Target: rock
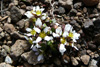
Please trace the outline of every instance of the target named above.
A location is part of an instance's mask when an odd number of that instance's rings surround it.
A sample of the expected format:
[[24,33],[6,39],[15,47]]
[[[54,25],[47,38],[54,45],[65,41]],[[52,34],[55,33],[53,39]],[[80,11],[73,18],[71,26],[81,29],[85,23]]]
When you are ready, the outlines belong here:
[[16,30],[14,26],[11,24],[5,23],[4,26],[4,30],[9,33],[11,34],[12,33]]
[[5,51],[9,53],[10,53],[10,47],[6,45],[3,45],[2,48],[3,49],[7,50]]
[[90,56],[88,55],[82,55],[81,58],[82,62],[86,65],[88,65],[88,64],[90,60]]
[[59,13],[61,14],[65,13],[65,8],[61,7],[59,7],[58,10]]
[[85,20],[83,26],[84,24],[84,28],[89,28],[89,27],[94,25],[92,21],[93,20],[87,19]]
[[87,6],[93,6],[98,4],[99,2],[99,0],[83,0],[84,4]]
[[66,55],[64,55],[63,58],[64,63],[69,63],[70,61],[70,57]]
[[[33,66],[25,62],[24,65],[24,67],[33,67]],[[34,65],[34,67],[35,67],[35,66]]]
[[2,31],[0,34],[0,39],[2,39],[5,35],[4,31],[3,33]]
[[15,31],[10,35],[13,37],[17,39],[25,39],[24,35],[19,34],[17,31]]
[[77,14],[77,10],[76,9],[72,9],[70,12],[70,14],[75,16]]
[[21,19],[22,15],[20,11],[20,9],[15,6],[11,6],[13,7],[10,7],[11,19],[13,23],[15,23],[19,21]]
[[4,31],[3,30],[0,26],[0,32]]
[[5,49],[2,49],[0,52],[1,56],[5,57],[6,55],[7,57],[7,53]]
[[86,54],[86,50],[81,50],[83,51],[80,51],[81,56]]
[[77,9],[81,7],[82,6],[82,2],[78,2],[74,4],[74,8]]
[[30,3],[30,4],[35,0],[25,0],[25,2]]
[[13,63],[12,58],[11,60],[10,56],[6,56],[5,61],[6,63],[11,64]]
[[23,29],[25,26],[26,21],[23,19],[21,20],[15,24],[18,25],[20,29]]
[[71,9],[72,9],[73,0],[59,0],[59,3],[64,7],[70,10]]
[[95,64],[97,64],[97,61],[93,59],[90,61],[90,62],[88,67],[99,67]]
[[0,67],[15,67],[13,66],[12,66],[6,63],[0,63]]
[[77,60],[73,57],[71,57],[72,64],[75,66],[77,66],[79,64]]
[[96,45],[91,43],[88,44],[89,49],[91,49],[93,51],[97,49]]
[[100,18],[98,19],[93,22],[94,26],[98,29],[100,28]]
[[97,6],[98,10],[100,10],[100,2]]
[[18,5],[18,0],[13,0],[14,5]]
[[35,52],[31,51],[24,53],[20,56],[30,64],[37,65],[35,64],[43,63],[45,61],[43,60],[38,61],[37,59],[38,55],[35,55]]
[[11,46],[11,55],[13,58],[13,60],[17,60],[14,58],[18,58],[22,53],[30,48],[30,45],[27,41],[23,40],[17,40],[14,45]]
[[21,14],[24,15],[25,14],[25,10],[24,9],[20,9]]

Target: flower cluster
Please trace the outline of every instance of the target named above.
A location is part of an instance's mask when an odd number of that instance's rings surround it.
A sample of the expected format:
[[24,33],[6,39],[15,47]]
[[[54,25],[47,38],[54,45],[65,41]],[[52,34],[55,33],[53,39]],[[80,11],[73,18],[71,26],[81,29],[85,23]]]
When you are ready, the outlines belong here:
[[58,49],[59,51],[62,55],[66,52],[66,48],[67,46],[71,46],[77,50],[79,49],[75,46],[74,45],[75,42],[78,42],[75,40],[79,39],[80,34],[76,33],[74,29],[73,31],[73,27],[69,24],[61,25],[56,22],[57,23],[50,23],[54,20],[50,20],[50,19],[46,13],[43,13],[44,9],[45,8],[41,8],[38,6],[35,7],[34,6],[32,11],[27,11],[25,14],[29,19],[30,20],[32,21],[31,26],[30,28],[26,28],[27,33],[24,35],[26,35],[25,38],[30,42],[28,43],[32,44],[31,49],[36,52],[37,55],[40,55],[38,56],[38,60],[39,62],[42,58],[43,60],[43,55],[45,52],[47,48],[45,47],[49,46],[49,47],[54,49],[57,48],[57,47],[54,46],[57,45],[58,47]]

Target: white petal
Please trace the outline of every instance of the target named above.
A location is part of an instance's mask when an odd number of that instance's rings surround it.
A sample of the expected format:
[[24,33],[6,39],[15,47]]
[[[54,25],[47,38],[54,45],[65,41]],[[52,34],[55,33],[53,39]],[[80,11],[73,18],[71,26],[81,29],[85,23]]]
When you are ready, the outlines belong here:
[[41,8],[40,11],[43,12],[44,10],[44,8]]
[[67,37],[69,33],[66,31],[63,33],[63,37]]
[[36,39],[36,43],[40,42],[42,39],[43,38],[39,37]]
[[31,49],[34,51],[38,51],[37,47],[36,49],[36,44],[35,46],[33,45],[32,44]]
[[50,30],[50,27],[46,27],[44,30],[45,34],[46,33]]
[[68,61],[64,59],[64,62],[67,63],[68,63]]
[[55,33],[53,33],[53,37],[60,37],[60,35]]
[[32,18],[33,16],[31,12],[29,11],[28,10],[25,14],[28,18]]
[[41,31],[39,28],[35,27],[34,26],[34,30],[38,33],[42,32]]
[[66,45],[60,44],[59,50],[62,55],[63,55],[66,50],[65,46]]
[[69,24],[66,24],[65,27],[64,31],[70,31],[72,28],[73,27]]
[[51,36],[45,36],[44,40],[49,41],[53,39],[53,37]]
[[41,54],[37,57],[37,61],[40,61],[44,59],[43,56],[43,54]]
[[35,9],[37,8],[33,7],[33,11],[35,11]]
[[26,36],[23,37],[27,40],[28,40],[28,37]]
[[26,28],[27,33],[28,32],[32,31],[32,29],[30,28]]
[[36,46],[37,48],[41,48],[41,47],[37,42]]
[[62,35],[62,29],[63,28],[59,27],[56,29],[56,33],[60,35]]
[[31,33],[29,33],[25,35],[29,36],[33,36],[32,35]]
[[42,26],[42,22],[40,18],[39,17],[35,23],[35,25],[41,27]]
[[36,11],[40,10],[40,7],[38,6],[36,6]]
[[45,16],[42,16],[41,19],[44,20],[48,17]]

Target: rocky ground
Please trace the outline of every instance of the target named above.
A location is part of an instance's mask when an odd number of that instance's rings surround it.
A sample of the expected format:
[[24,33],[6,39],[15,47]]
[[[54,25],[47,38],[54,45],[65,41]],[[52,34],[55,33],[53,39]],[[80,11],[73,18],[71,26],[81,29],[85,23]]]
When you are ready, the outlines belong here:
[[[53,0],[50,4],[50,0],[0,0],[1,4],[0,10],[1,8],[0,15],[0,67],[100,67],[100,28],[100,4],[99,0]],[[48,56],[45,60],[37,61],[36,59],[37,57],[31,49],[30,50],[31,45],[26,41],[24,37],[25,29],[29,26],[29,22],[26,20],[26,16],[24,14],[26,11],[31,10],[33,6],[35,6],[38,5],[45,8],[45,12],[46,12],[50,13],[51,9],[54,13],[53,16],[51,13],[50,15],[55,17],[58,23],[62,24],[65,23],[70,23],[79,34],[80,32],[81,36],[79,40],[78,39],[78,44],[76,45],[79,50],[77,51],[72,51],[68,52],[68,55],[64,55],[61,59],[61,56],[56,56],[56,57],[52,59],[52,58]],[[63,58],[67,58],[66,59],[68,63],[63,62]]]

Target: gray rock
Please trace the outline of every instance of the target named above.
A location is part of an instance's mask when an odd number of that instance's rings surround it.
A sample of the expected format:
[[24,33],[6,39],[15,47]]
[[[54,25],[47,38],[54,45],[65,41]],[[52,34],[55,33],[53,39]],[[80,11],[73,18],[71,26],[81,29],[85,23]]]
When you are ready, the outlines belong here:
[[6,63],[0,63],[0,67],[15,67],[13,66],[12,66]]
[[81,7],[82,6],[82,2],[78,2],[74,4],[74,8],[77,9]]
[[12,58],[11,60],[10,56],[6,56],[5,61],[6,63],[11,64],[13,63]]
[[88,64],[90,60],[90,56],[88,55],[82,55],[81,58],[82,62],[86,65],[88,65]]
[[18,5],[18,0],[13,0],[14,5]]
[[77,60],[75,59],[77,58],[71,57],[72,64],[75,66],[77,66],[79,64]]
[[88,19],[85,20],[83,26],[84,24],[84,28],[89,28],[89,27],[94,25],[92,20]]
[[3,30],[0,26],[0,32],[4,31]]
[[43,60],[37,61],[37,59],[38,55],[35,55],[35,52],[31,51],[24,53],[20,56],[30,64],[37,65],[35,64],[43,63],[45,61]]
[[24,40],[17,40],[13,46],[12,44],[11,51],[11,55],[13,58],[13,60],[17,60],[14,58],[17,58],[25,51],[29,49],[31,45],[26,41]]
[[11,24],[5,23],[4,26],[4,30],[9,33],[11,34],[12,33],[16,30],[14,26]]
[[97,6],[98,10],[100,10],[100,2]]
[[66,8],[70,10],[72,8],[73,0],[59,0],[59,3]]
[[20,9],[15,6],[11,6],[13,7],[10,7],[11,19],[13,23],[15,23],[19,21],[21,19],[22,15],[20,11]]
[[65,13],[65,8],[61,7],[59,7],[58,10],[58,12],[62,14]]
[[5,35],[4,31],[3,33],[2,31],[0,34],[0,39],[2,39]]
[[97,61],[93,59],[90,61],[90,62],[88,67],[99,67],[95,64],[97,64]]

